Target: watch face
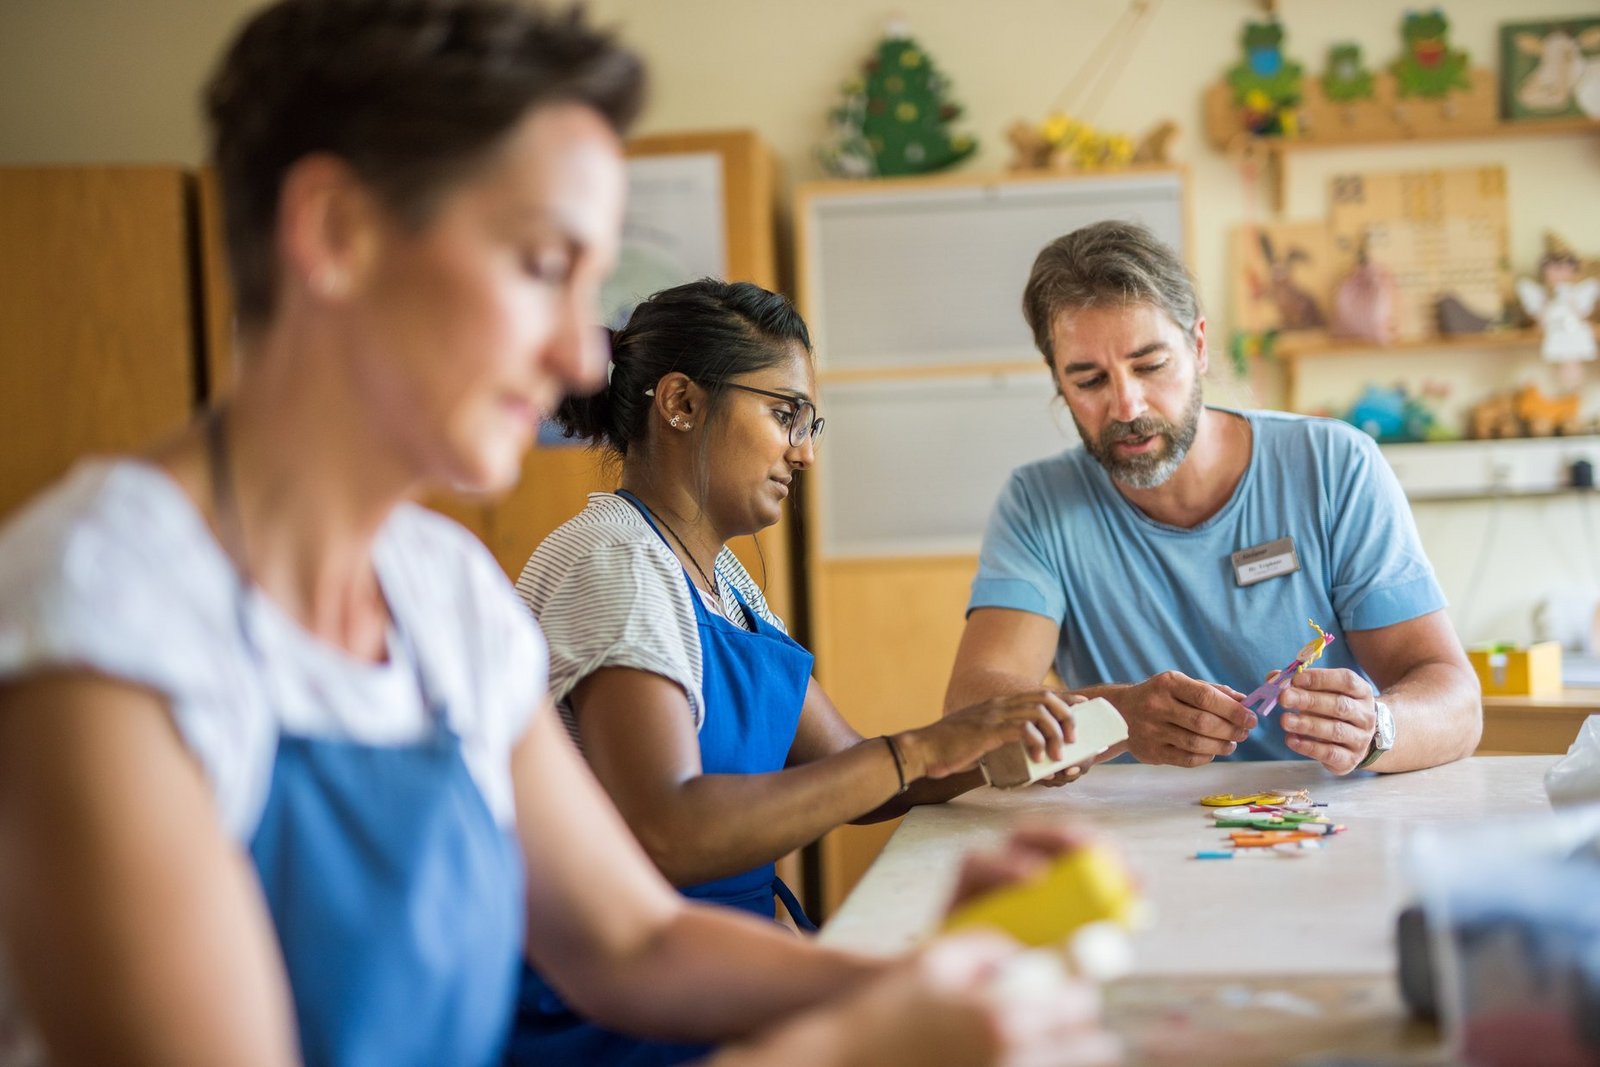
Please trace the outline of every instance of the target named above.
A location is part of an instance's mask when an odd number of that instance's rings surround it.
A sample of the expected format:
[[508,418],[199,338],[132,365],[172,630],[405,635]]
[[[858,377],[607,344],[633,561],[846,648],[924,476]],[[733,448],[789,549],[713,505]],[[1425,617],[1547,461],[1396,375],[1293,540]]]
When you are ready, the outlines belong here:
[[1375,747],[1381,750],[1387,750],[1393,747],[1394,739],[1394,725],[1392,715],[1387,705],[1381,701],[1375,701],[1376,725]]

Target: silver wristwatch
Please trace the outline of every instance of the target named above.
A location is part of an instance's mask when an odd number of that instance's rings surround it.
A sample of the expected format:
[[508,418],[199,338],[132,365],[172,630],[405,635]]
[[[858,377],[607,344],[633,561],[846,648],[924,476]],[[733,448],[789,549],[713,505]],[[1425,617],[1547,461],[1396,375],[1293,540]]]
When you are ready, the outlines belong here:
[[1393,747],[1395,739],[1395,728],[1392,714],[1388,706],[1382,700],[1375,700],[1374,704],[1376,719],[1376,728],[1368,754],[1358,765],[1356,769],[1367,768],[1386,752]]

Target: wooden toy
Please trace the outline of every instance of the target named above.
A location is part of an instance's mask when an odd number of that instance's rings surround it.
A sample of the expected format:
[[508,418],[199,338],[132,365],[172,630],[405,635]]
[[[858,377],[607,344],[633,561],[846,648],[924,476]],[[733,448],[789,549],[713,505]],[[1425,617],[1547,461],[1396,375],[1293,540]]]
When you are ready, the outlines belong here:
[[1507,392],[1492,395],[1473,407],[1469,415],[1469,431],[1472,438],[1480,440],[1514,438],[1522,435],[1522,425],[1516,413],[1515,394]]
[[987,783],[997,788],[1017,788],[1046,778],[1068,767],[1091,759],[1128,737],[1127,725],[1115,707],[1102,697],[1072,706],[1075,740],[1067,745],[1062,759],[1039,761],[1032,760],[1021,742],[1013,742],[990,753],[979,762]]
[[1515,411],[1527,436],[1544,437],[1554,435],[1571,436],[1582,432],[1579,416],[1579,396],[1575,393],[1554,397],[1547,397],[1535,385],[1524,386],[1516,392],[1514,401]]
[[987,926],[999,929],[1030,947],[1061,945],[1087,925],[1106,922],[1131,930],[1141,919],[1141,900],[1130,874],[1116,854],[1102,846],[1090,845],[1061,855],[1041,876],[988,893],[955,909],[942,926],[946,932]]
[[1545,234],[1545,250],[1539,265],[1540,281],[1524,278],[1517,282],[1517,294],[1526,312],[1540,323],[1543,332],[1541,350],[1545,360],[1561,363],[1593,361],[1597,356],[1597,348],[1594,329],[1587,321],[1600,301],[1600,279],[1580,277],[1582,262],[1572,248],[1554,232]]
[[1275,708],[1282,693],[1292,682],[1295,676],[1319,660],[1326,648],[1337,639],[1326,632],[1313,621],[1307,620],[1317,636],[1303,646],[1297,654],[1295,659],[1244,698],[1241,703],[1261,717],[1269,715]]

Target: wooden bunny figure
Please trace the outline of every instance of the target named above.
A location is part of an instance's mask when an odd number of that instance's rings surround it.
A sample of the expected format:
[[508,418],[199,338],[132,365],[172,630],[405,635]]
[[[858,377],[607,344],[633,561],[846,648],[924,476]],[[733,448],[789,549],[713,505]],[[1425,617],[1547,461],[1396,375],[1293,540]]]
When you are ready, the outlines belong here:
[[1292,275],[1294,265],[1309,258],[1301,249],[1291,247],[1283,257],[1277,256],[1270,237],[1264,231],[1259,234],[1260,245],[1269,275],[1266,291],[1277,309],[1281,328],[1285,330],[1319,329],[1325,327],[1326,320],[1314,297],[1294,282]]

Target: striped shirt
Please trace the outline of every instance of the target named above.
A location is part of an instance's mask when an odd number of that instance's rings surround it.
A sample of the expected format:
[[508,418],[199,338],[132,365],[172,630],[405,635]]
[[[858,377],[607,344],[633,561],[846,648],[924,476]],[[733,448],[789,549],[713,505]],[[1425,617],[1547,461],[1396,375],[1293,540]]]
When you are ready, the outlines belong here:
[[[571,735],[578,741],[577,725],[568,697],[584,678],[605,667],[627,667],[657,674],[679,685],[686,693],[697,732],[704,722],[701,651],[696,620],[683,565],[634,506],[614,493],[592,493],[584,510],[557,529],[538,546],[517,580],[517,590],[537,618],[550,648],[550,690]],[[733,592],[736,588],[747,604],[766,621],[784,630],[752,578],[730,549],[724,548],[714,562],[723,616],[745,624]]]

